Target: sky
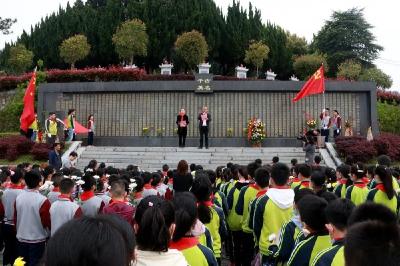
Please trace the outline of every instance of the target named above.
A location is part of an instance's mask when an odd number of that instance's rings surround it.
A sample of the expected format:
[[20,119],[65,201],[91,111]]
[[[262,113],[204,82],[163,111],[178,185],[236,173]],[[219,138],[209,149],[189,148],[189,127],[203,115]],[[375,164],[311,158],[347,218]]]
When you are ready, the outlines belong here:
[[[377,43],[384,47],[384,51],[379,54],[379,58],[375,62],[378,67],[391,76],[394,82],[392,88],[400,91],[400,38],[398,26],[400,23],[400,1],[394,0],[338,0],[334,1],[308,0],[299,1],[291,0],[252,0],[252,5],[261,11],[263,23],[269,21],[276,24],[293,33],[306,38],[309,43],[312,39],[314,33],[315,35],[323,25],[326,20],[330,18],[332,12],[338,10],[343,11],[353,7],[364,8],[364,12],[366,20],[375,27],[372,30],[377,39]],[[4,47],[5,42],[15,41],[24,29],[29,33],[31,25],[39,22],[41,18],[53,12],[58,10],[59,5],[66,6],[68,0],[0,0],[0,17],[9,17],[16,18],[18,21],[12,28],[13,33],[9,35],[0,35],[0,49]],[[214,0],[219,7],[226,13],[228,5],[232,4],[232,0]],[[248,7],[249,0],[241,0],[240,2],[244,9]],[[75,0],[69,0],[71,6]]]

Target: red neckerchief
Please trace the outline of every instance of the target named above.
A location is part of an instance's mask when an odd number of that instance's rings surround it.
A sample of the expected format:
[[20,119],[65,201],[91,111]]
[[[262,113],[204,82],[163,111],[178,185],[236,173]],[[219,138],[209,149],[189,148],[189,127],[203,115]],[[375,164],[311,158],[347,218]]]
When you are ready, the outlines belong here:
[[264,188],[266,189],[261,190],[257,193],[256,198],[258,198],[262,196],[267,192],[268,188]]
[[86,201],[90,199],[95,196],[94,192],[92,191],[84,191],[81,195],[81,199],[82,201]]
[[366,184],[365,183],[361,181],[362,182],[355,182],[354,185],[355,186],[359,188],[365,188],[366,186]]
[[195,237],[184,237],[177,241],[170,241],[169,246],[169,248],[174,249],[176,249],[180,251],[196,246],[199,242],[197,238]]
[[25,186],[21,184],[22,185],[19,185],[11,183],[8,187],[8,188],[13,189],[24,189],[25,187]]
[[169,184],[171,184],[172,186],[173,182],[173,178],[169,178],[168,183]]
[[278,186],[280,185],[278,185],[276,185],[270,188],[281,189],[288,189],[291,188],[287,185]]
[[135,195],[135,199],[139,199],[142,198],[142,192],[136,192]]
[[362,180],[365,184],[368,184],[370,182],[369,178],[365,177],[363,177]]
[[61,194],[57,197],[60,199],[66,199],[72,202],[72,200],[70,196],[69,195]]
[[54,187],[52,191],[53,192],[60,192],[60,188],[58,187]]
[[292,183],[296,182],[300,182],[299,178],[298,177],[294,177],[296,178],[293,178]]
[[145,184],[144,187],[144,189],[155,189],[150,185],[152,184]]
[[339,183],[343,185],[346,185],[347,184],[347,180],[342,178],[342,179],[339,180]]
[[300,186],[302,186],[308,188],[309,188],[310,184],[310,181],[306,180],[307,181],[301,181]]
[[208,207],[212,207],[214,205],[212,201],[213,200],[208,200],[210,201],[206,201],[198,202],[197,205],[198,205],[202,204]]
[[251,187],[259,191],[262,189],[256,184],[250,184],[249,187]]
[[377,184],[375,188],[383,192],[387,192],[386,191],[382,183],[378,183],[380,184]]
[[180,122],[182,122],[184,119],[184,114],[179,114],[180,118]]

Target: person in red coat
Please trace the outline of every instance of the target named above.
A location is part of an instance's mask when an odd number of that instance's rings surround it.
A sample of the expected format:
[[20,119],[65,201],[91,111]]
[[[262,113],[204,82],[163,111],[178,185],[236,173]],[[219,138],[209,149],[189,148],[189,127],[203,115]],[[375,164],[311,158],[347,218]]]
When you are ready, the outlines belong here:
[[335,138],[340,135],[341,129],[341,118],[338,111],[336,110],[334,110],[333,113],[333,118],[332,116],[330,124],[333,129],[333,133],[334,137]]
[[179,145],[180,149],[181,148],[185,147],[186,138],[187,134],[187,129],[189,122],[188,115],[187,117],[185,109],[181,109],[177,117],[176,123],[178,127]]

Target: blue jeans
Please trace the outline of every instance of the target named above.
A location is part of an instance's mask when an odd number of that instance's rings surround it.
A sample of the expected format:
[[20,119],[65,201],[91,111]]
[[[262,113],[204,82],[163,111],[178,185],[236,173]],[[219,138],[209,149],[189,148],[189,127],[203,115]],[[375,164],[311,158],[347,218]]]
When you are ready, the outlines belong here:
[[68,128],[68,136],[66,140],[67,141],[72,141],[73,139],[74,133],[74,129],[70,128],[69,130]]
[[35,142],[36,142],[37,138],[37,135],[38,131],[33,131],[31,138],[32,141]]

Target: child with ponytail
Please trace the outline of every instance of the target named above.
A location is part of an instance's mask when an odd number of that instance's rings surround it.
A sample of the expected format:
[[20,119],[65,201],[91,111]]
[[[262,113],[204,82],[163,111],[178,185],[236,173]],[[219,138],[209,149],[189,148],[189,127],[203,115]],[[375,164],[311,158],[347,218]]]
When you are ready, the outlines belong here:
[[141,200],[141,201],[137,207],[134,226],[136,234],[138,250],[136,264],[138,266],[145,266],[149,265],[156,266],[187,266],[188,264],[185,258],[181,252],[175,249],[169,249],[168,247],[175,230],[175,212],[172,203],[156,196],[149,196]]
[[192,193],[188,192],[177,193],[173,201],[175,208],[175,216],[176,228],[171,242],[169,247],[181,251],[185,257],[190,266],[218,266],[217,262],[212,250],[200,244],[198,238],[193,235],[192,232],[196,224],[198,214],[197,211],[196,199]]
[[376,168],[374,178],[376,184],[375,188],[370,191],[367,196],[367,201],[370,201],[384,205],[390,209],[397,214],[399,207],[399,200],[398,196],[393,187],[392,177],[389,169],[381,165]]
[[363,164],[359,163],[358,163],[351,166],[351,180],[353,181],[353,185],[349,186],[346,191],[346,199],[350,200],[357,206],[365,202],[367,195],[369,191],[367,186],[364,180],[366,174],[365,169]]
[[334,193],[337,197],[341,198],[345,198],[347,188],[352,185],[352,182],[350,176],[350,171],[351,167],[350,166],[346,164],[341,164],[343,165],[338,166],[336,170],[336,175],[338,183],[334,189]]
[[[214,254],[217,259],[218,263],[220,264],[221,257],[222,241],[226,238],[227,234],[227,230],[225,222],[225,217],[222,209],[213,204],[211,198],[212,190],[212,186],[210,180],[205,172],[196,173],[196,177],[193,183],[191,191],[195,196],[197,200],[197,206],[199,220],[203,223],[210,232],[211,236],[213,240],[213,250]],[[202,242],[203,246],[207,244]]]

